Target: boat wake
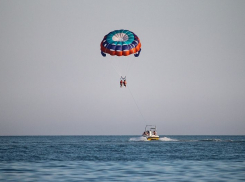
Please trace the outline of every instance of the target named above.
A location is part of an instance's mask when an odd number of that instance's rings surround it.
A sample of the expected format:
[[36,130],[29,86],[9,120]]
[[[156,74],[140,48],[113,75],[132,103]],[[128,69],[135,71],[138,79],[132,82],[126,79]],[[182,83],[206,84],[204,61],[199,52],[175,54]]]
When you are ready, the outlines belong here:
[[169,138],[167,137],[162,137],[164,138],[159,138],[160,141],[177,141],[179,140]]
[[233,142],[233,140],[228,140],[214,139],[203,139],[198,141],[205,142]]
[[[129,141],[149,141],[145,138],[147,137],[133,137],[135,138],[130,138]],[[159,141],[163,141],[166,142],[173,141],[177,141],[179,140],[169,138],[167,137],[162,137],[164,138],[159,138],[158,142]]]
[[145,138],[147,137],[133,137],[135,138],[130,138],[129,141],[149,141]]
[[[155,140],[155,141],[170,142],[245,142],[244,140],[237,140],[225,139],[211,138],[191,140],[181,139],[177,139],[166,137],[160,137],[159,140]],[[129,139],[129,141],[137,142],[144,141],[149,141],[146,137],[140,136],[142,137],[134,137]]]

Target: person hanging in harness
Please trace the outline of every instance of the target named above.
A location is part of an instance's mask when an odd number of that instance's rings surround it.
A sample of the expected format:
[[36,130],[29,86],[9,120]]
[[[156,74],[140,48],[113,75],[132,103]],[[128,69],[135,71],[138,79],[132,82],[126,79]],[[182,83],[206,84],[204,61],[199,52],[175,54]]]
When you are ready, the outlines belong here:
[[127,84],[126,77],[127,76],[123,77],[121,75],[120,82],[120,87],[125,86],[125,88]]
[[126,78],[123,83],[126,88],[127,83]]
[[123,80],[121,79],[120,79],[120,86],[121,88],[123,84]]

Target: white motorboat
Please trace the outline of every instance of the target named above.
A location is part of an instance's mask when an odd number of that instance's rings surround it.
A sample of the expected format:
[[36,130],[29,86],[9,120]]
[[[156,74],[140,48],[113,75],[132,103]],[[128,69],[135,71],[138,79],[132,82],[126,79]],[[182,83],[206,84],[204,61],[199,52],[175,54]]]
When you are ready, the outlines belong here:
[[159,135],[158,137],[157,132],[156,125],[146,125],[144,133],[142,135],[144,138],[145,136],[147,140],[159,140]]

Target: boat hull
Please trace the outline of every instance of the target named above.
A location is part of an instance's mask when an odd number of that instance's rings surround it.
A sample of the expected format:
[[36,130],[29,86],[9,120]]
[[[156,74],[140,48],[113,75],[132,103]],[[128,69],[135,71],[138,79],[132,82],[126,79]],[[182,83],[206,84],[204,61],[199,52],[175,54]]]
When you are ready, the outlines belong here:
[[159,140],[159,137],[147,137],[147,140],[151,141],[152,140]]

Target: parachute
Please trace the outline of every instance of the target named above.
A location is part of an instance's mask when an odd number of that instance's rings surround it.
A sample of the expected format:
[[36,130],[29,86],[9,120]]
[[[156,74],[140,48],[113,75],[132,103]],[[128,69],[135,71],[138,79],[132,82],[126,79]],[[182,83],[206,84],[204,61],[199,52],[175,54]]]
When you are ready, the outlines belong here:
[[[128,56],[132,54],[136,57],[140,56],[141,48],[141,44],[140,40],[137,35],[132,32],[128,30],[120,29],[122,30],[115,30],[105,35],[100,45],[101,48],[101,52],[102,56],[106,57],[106,54],[109,54],[113,56]],[[144,118],[130,90],[127,85],[126,76],[124,77],[121,76],[120,81],[120,85],[121,89],[124,85],[125,89],[127,87],[139,111],[143,118],[144,120]],[[118,73],[120,77],[121,74],[116,70],[114,66],[113,67]]]
[[105,35],[101,43],[101,52],[102,56],[106,57],[106,53],[107,53],[113,56],[115,55],[118,56],[127,56],[131,54],[134,54],[135,57],[138,57],[141,51],[141,44],[140,40],[137,35],[132,32],[128,30],[120,29],[122,30],[115,30]]

